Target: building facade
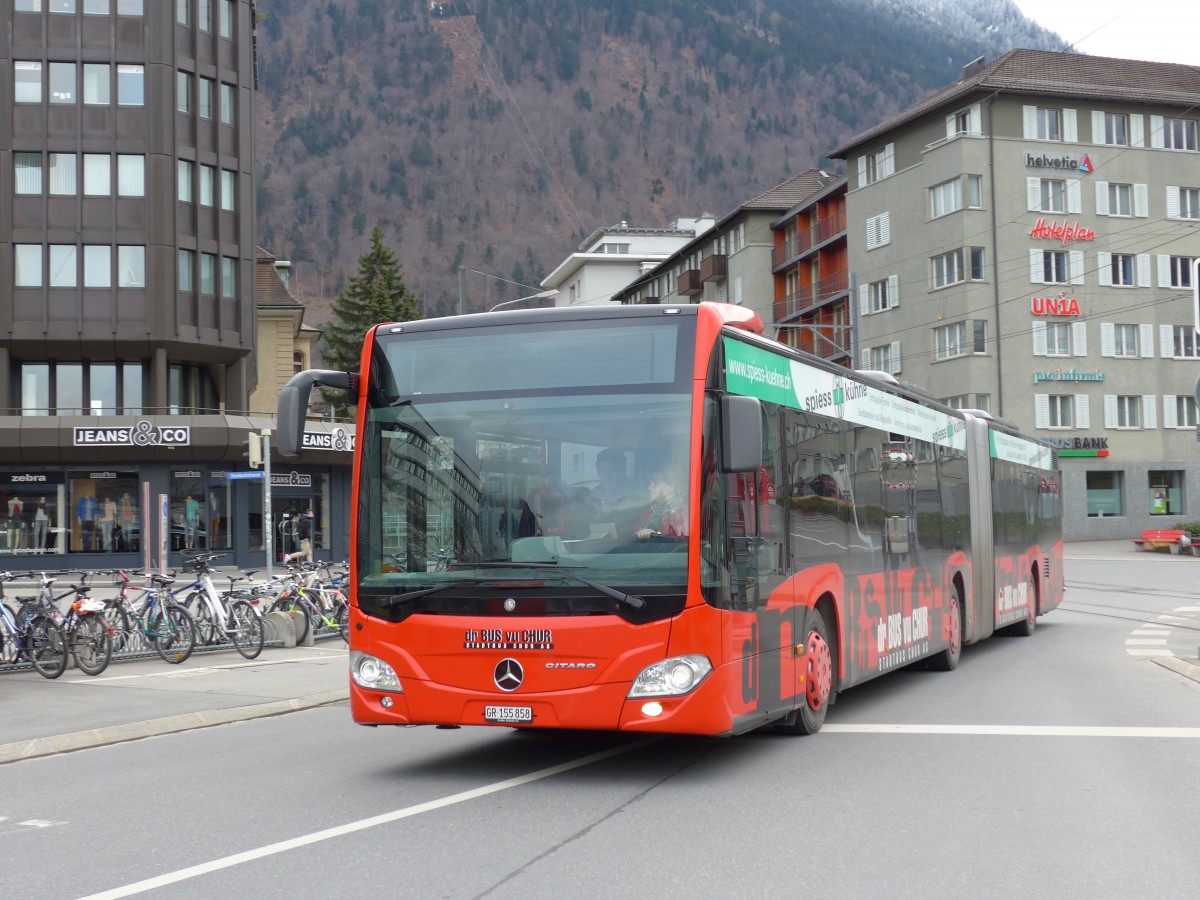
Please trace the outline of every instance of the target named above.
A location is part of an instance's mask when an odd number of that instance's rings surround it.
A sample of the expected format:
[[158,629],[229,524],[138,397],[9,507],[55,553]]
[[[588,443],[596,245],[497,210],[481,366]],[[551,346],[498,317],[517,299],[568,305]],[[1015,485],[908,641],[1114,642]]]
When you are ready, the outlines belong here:
[[830,156],[848,162],[849,266],[856,280],[858,367],[887,370],[955,407],[986,409],[1059,448],[1066,538],[1113,540],[1200,516],[1200,466],[1195,398],[1200,355],[1193,319],[1194,262],[1200,255],[1200,68],[1017,49],[990,64],[978,60],[965,69],[961,80],[840,146]]
[[[139,565],[165,551],[173,565],[181,551],[209,548],[227,553],[227,563],[250,566],[265,562],[263,484],[241,476],[243,445],[249,431],[272,427],[273,418],[252,417],[249,398],[255,387],[254,14],[251,0],[15,0],[0,12],[5,35],[0,86],[0,193],[10,214],[0,218],[0,532],[0,551],[6,568]],[[346,507],[337,452],[306,458],[277,492],[296,506]],[[346,549],[331,538],[328,552],[340,558]],[[329,520],[325,532],[343,532]]]

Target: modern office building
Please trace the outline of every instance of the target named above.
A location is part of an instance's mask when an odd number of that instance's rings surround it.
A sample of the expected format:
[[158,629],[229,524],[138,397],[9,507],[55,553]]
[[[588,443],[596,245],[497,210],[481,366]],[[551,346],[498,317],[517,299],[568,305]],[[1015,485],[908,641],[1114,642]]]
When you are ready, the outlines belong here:
[[1196,67],[1017,49],[989,64],[979,60],[966,67],[960,80],[835,148],[830,157],[847,160],[849,267],[856,280],[858,367],[887,370],[954,406],[986,409],[1059,447],[1065,535],[1071,539],[1130,538],[1146,528],[1200,518],[1200,453],[1194,392],[1200,370],[1200,349],[1193,327],[1193,263],[1200,254],[1200,68]]
[[[263,483],[241,478],[243,441],[263,424],[248,416],[255,380],[254,9],[250,0],[13,0],[0,13],[5,38],[0,59],[0,196],[7,214],[0,216],[0,517],[0,551],[7,567],[140,563],[166,545],[172,561],[182,549],[226,550],[230,564],[263,563]],[[345,506],[336,454],[306,456],[277,491],[296,505]],[[329,521],[325,530],[339,535],[345,530]]]

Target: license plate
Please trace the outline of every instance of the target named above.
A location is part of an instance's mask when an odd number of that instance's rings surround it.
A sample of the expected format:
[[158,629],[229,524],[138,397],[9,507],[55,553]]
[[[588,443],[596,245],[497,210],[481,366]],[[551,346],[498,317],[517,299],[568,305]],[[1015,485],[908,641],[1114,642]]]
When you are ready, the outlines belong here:
[[527,706],[490,706],[485,706],[484,715],[485,721],[508,723],[525,723],[532,722],[532,708]]

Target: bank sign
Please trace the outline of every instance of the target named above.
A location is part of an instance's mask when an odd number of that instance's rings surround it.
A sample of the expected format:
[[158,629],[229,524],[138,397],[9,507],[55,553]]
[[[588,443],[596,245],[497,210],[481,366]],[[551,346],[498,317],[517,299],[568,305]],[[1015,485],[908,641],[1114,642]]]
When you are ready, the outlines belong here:
[[150,420],[140,420],[133,426],[100,427],[80,426],[73,428],[73,444],[77,447],[133,446],[140,447],[165,446],[190,446],[190,426],[182,425],[155,426]]
[[965,421],[893,394],[726,337],[724,342],[727,386],[731,392],[754,397],[792,408],[908,436],[966,452]]

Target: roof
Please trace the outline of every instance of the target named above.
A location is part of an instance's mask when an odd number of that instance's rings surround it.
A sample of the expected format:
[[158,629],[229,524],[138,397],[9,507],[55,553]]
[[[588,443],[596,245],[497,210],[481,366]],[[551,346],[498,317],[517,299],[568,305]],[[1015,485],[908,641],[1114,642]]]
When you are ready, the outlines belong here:
[[303,307],[292,294],[280,276],[276,266],[276,260],[274,256],[259,246],[256,252],[255,285],[255,301],[257,306],[270,306]]
[[855,136],[832,151],[829,156],[834,159],[844,159],[851,151],[917,119],[948,107],[961,107],[971,96],[982,93],[1001,93],[1083,98],[1100,101],[1163,105],[1190,108],[1200,104],[1200,67],[1196,66],[1017,48],[968,76],[934,93],[881,123]]
[[839,176],[830,174],[815,168],[811,168],[764,192],[740,205],[726,220],[733,217],[738,212],[750,210],[782,212],[792,208],[827,186],[838,180]]

